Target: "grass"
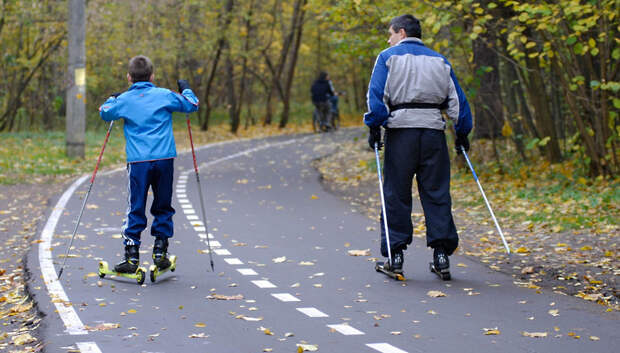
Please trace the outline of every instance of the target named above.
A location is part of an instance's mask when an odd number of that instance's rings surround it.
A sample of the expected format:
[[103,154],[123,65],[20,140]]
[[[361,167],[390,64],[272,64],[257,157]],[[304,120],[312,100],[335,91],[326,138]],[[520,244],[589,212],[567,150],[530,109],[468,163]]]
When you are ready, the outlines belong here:
[[[106,133],[107,125],[99,120],[91,123],[97,127],[86,131],[85,138],[86,146],[84,159],[72,159],[65,156],[65,133],[61,131],[35,132],[0,133],[0,184],[43,183],[63,180],[86,173],[92,173]],[[311,115],[313,107],[311,103],[292,105],[289,124],[283,129],[278,128],[279,116],[275,116],[272,124],[264,127],[261,121],[245,129],[243,119],[237,134],[231,134],[226,111],[214,110],[208,131],[200,131],[196,114],[191,115],[193,135],[195,146],[213,142],[246,138],[256,138],[276,135],[312,132]],[[114,126],[101,163],[101,169],[125,165],[125,144],[121,122]],[[184,116],[175,116],[173,127],[178,152],[190,148],[186,124]],[[359,125],[361,121],[358,114],[342,114],[341,126]]]

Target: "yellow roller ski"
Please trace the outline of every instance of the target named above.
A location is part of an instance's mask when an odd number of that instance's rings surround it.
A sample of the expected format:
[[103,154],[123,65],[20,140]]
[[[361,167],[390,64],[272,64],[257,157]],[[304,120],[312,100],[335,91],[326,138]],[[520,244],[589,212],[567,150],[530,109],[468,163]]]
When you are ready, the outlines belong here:
[[150,269],[150,276],[151,282],[155,282],[157,278],[158,277],[164,273],[169,271],[173,273],[176,269],[176,262],[177,258],[174,254],[169,257],[170,264],[171,263],[170,267],[164,269],[160,269],[155,265],[151,265],[149,271]]
[[142,267],[138,267],[135,273],[132,274],[128,273],[121,273],[110,270],[109,266],[107,261],[100,261],[99,264],[99,274],[98,272],[100,278],[104,278],[106,275],[110,275],[128,278],[136,280],[139,285],[141,285],[144,283],[146,274],[146,269]]

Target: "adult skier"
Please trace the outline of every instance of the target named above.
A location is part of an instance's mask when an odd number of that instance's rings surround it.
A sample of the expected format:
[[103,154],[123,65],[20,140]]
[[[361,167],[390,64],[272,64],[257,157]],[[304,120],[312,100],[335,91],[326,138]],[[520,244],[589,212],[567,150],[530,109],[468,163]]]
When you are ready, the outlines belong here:
[[[456,136],[455,146],[458,154],[462,145],[466,152],[469,148],[468,135],[472,128],[472,115],[466,98],[447,59],[424,45],[421,39],[421,28],[419,20],[412,15],[407,14],[392,18],[389,28],[389,48],[384,50],[378,55],[371,77],[367,96],[368,111],[364,116],[364,122],[370,129],[368,141],[372,149],[376,143],[381,147],[381,127],[385,128],[384,191],[392,260],[385,263],[385,270],[402,275],[404,258],[403,252],[412,241],[413,227],[411,218],[412,204],[412,180],[415,175],[425,217],[427,246],[434,249],[431,269],[444,279],[449,279],[449,257],[458,246],[458,236],[451,212],[450,181],[450,163],[444,130],[446,125],[441,112],[446,113],[455,123]],[[381,252],[383,256],[388,256],[382,213],[381,218]]]

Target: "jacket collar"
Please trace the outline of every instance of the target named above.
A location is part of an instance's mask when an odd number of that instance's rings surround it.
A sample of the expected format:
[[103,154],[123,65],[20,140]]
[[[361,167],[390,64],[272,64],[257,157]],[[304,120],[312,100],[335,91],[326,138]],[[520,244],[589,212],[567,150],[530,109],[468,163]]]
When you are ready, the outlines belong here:
[[130,90],[137,89],[141,89],[149,87],[154,87],[154,84],[150,82],[143,81],[139,82],[133,83],[129,89]]
[[411,44],[415,44],[424,45],[421,39],[414,37],[407,37],[398,42],[397,45],[403,44],[406,43]]

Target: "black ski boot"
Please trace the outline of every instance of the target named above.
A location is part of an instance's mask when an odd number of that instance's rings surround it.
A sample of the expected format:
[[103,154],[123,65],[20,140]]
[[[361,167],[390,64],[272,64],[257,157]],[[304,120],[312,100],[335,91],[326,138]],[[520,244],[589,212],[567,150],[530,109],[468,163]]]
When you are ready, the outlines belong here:
[[168,238],[157,237],[154,242],[153,254],[152,256],[154,263],[157,267],[159,271],[167,270],[171,265],[171,261],[169,260],[167,251],[168,245]]
[[442,247],[434,248],[433,262],[429,264],[430,271],[436,274],[443,280],[450,280],[451,276],[449,268],[449,260],[448,256],[445,251]]
[[396,280],[403,281],[405,280],[402,269],[403,267],[404,258],[402,250],[392,252],[392,261],[380,262],[376,262],[375,269],[377,272],[381,272]]
[[116,265],[115,264],[114,270],[115,272],[127,274],[135,274],[138,269],[139,265],[139,245],[125,245],[125,251],[124,260]]
[[399,251],[395,251],[392,255],[392,262],[390,268],[394,273],[402,274],[403,272],[403,266],[404,258],[402,250],[397,250]]

